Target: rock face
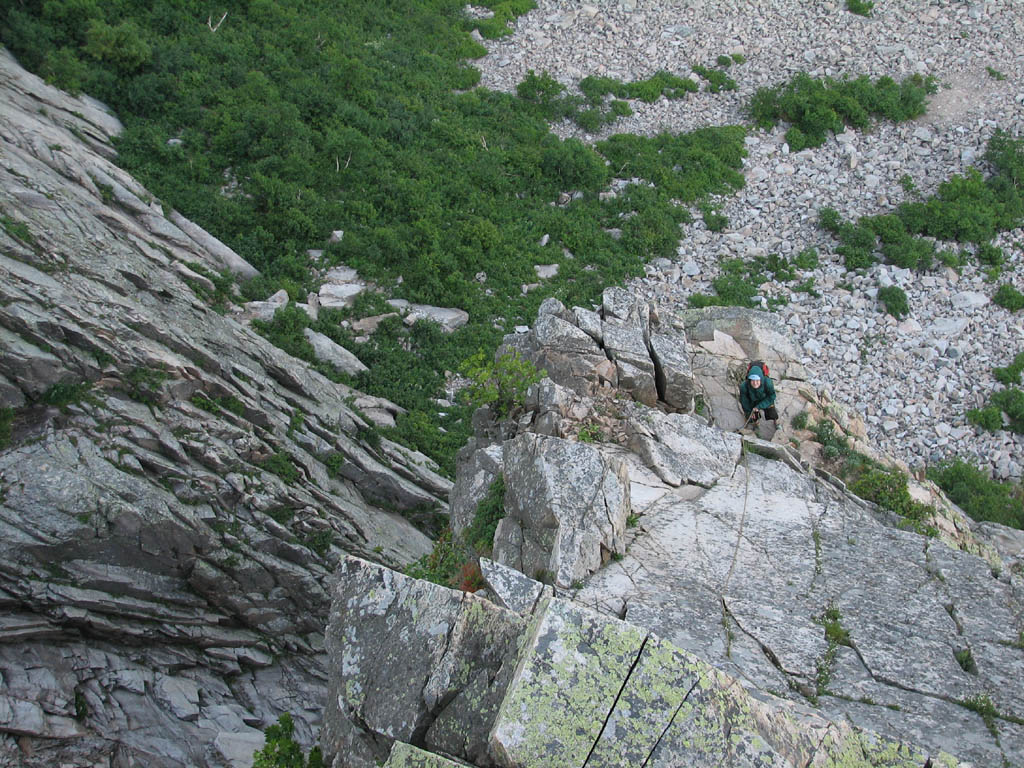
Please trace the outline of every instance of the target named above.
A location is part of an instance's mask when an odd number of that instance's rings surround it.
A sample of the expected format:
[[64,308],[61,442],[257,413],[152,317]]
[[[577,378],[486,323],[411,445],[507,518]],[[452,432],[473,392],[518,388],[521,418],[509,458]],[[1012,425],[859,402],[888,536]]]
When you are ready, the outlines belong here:
[[[470,496],[453,500],[466,527],[483,488],[500,473],[505,480],[505,513],[494,539],[494,561],[480,561],[489,594],[512,615],[528,617],[513,674],[502,692],[490,687],[488,702],[500,698],[484,755],[437,747],[383,722],[372,726],[381,759],[394,740],[481,766],[529,767],[545,765],[856,766],[1013,765],[1024,761],[1021,624],[1024,612],[1018,532],[970,522],[931,485],[908,482],[913,497],[931,506],[936,536],[914,533],[908,521],[856,497],[830,471],[809,431],[788,422],[798,412],[813,422],[825,422],[864,451],[859,422],[805,385],[791,345],[764,313],[720,309],[653,312],[645,302],[631,308],[618,291],[607,297],[600,313],[566,312],[553,301],[542,306],[537,326],[559,327],[558,358],[535,330],[505,340],[546,360],[558,359],[554,374],[531,389],[515,424],[481,429],[461,457],[457,486]],[[693,360],[693,387],[709,409],[684,412],[659,399],[657,408],[587,377],[578,359],[599,358],[610,318],[643,326],[654,317],[667,344]],[[781,424],[769,441],[719,428],[734,400],[735,373],[753,355],[766,359],[779,381]],[[367,619],[334,611],[331,634],[354,633]],[[410,618],[404,633],[411,638],[439,622]],[[433,592],[422,608],[402,610],[407,617],[451,599]],[[327,741],[328,749],[347,753],[345,743]],[[336,607],[355,588],[335,594]]]
[[614,553],[621,553],[625,545],[625,524],[630,510],[625,469],[619,462],[607,460],[595,447],[527,433],[505,443],[503,461],[506,488],[505,501],[506,516],[499,523],[495,538],[494,555],[498,562],[515,568],[528,575],[548,573],[556,585],[566,587],[595,571]]
[[[884,739],[826,719],[809,707],[753,693],[732,677],[647,630],[561,598],[546,598],[535,608],[529,621],[474,597],[401,576],[350,557],[343,566],[328,635],[332,658],[330,693],[323,746],[328,766],[362,768],[388,756],[385,765],[439,768],[463,764],[525,768],[548,765],[605,768],[628,766],[769,766],[786,767],[839,765],[914,768],[924,765],[929,753],[911,745]],[[456,724],[460,739],[439,738],[440,723]],[[933,752],[934,765],[960,765],[949,755]],[[471,711],[453,712],[472,702]]]
[[177,214],[166,216],[159,201],[110,162],[118,122],[93,101],[69,98],[22,70],[0,50],[0,407],[14,409],[12,437],[0,461],[0,765],[246,766],[279,713],[292,712],[300,742],[313,741],[327,690],[323,640],[331,574],[347,551],[398,567],[428,551],[431,542],[393,510],[445,503],[451,484],[424,458],[374,435],[360,413],[385,424],[400,409],[331,382],[255,334],[243,323],[208,306],[206,269],[252,275],[254,270],[222,244]]

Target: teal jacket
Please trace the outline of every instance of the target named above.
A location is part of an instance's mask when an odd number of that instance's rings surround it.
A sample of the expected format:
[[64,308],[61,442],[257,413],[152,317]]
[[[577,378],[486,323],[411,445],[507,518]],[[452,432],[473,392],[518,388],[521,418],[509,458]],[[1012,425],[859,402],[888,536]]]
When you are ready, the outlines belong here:
[[745,378],[740,387],[740,402],[745,416],[749,416],[753,409],[766,409],[774,405],[776,397],[774,385],[771,379],[765,376],[761,368],[755,364],[747,374],[755,373],[761,375],[761,385],[756,389],[750,386],[749,378]]

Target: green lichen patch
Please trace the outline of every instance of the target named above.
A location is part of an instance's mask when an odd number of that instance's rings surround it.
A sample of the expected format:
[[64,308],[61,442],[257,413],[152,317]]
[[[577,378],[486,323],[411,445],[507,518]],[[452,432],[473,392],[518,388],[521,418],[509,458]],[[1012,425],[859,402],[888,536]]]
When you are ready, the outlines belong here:
[[687,654],[658,637],[650,636],[644,646],[637,663],[621,692],[615,706],[587,763],[587,768],[612,768],[643,765],[679,708],[699,679],[697,671],[691,664]]
[[422,750],[402,742],[394,742],[388,759],[383,768],[462,768],[462,764],[436,754]]
[[786,764],[786,759],[773,748],[760,732],[760,723],[751,707],[752,703],[747,693],[735,681],[698,662],[698,667],[703,667],[696,684],[677,712],[670,726],[652,754],[648,763],[649,768],[666,768],[677,765],[744,765],[753,766]]
[[584,765],[643,646],[646,632],[634,626],[609,618],[562,600],[550,600],[525,643],[520,662],[499,712],[492,736],[492,746],[499,754],[503,763],[510,766],[556,765],[571,768]]

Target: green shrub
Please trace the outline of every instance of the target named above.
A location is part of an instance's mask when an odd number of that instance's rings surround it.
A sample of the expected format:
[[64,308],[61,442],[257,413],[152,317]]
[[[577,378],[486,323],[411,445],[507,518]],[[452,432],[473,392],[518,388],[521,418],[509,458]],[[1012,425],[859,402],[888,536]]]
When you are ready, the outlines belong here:
[[1001,266],[1005,261],[1005,257],[1001,249],[988,243],[984,243],[979,246],[975,255],[978,262],[983,265],[992,266]]
[[824,632],[825,638],[829,645],[838,646],[851,646],[849,631],[843,628],[841,624],[841,615],[839,610],[835,605],[830,605],[816,621],[824,628]]
[[794,416],[791,422],[792,427],[797,430],[803,430],[807,428],[809,420],[809,414],[805,409]]
[[470,384],[463,390],[465,399],[474,407],[489,405],[499,417],[507,417],[523,404],[527,390],[531,385],[540,381],[547,374],[543,370],[539,370],[527,359],[520,357],[519,352],[514,350],[501,355],[492,363],[483,351],[466,360],[461,369],[462,373],[470,379]]
[[14,415],[13,409],[9,407],[0,407],[0,451],[6,448],[11,444],[12,432],[12,427]]
[[1004,283],[998,288],[993,297],[993,302],[1002,307],[1012,312],[1016,312],[1024,307],[1024,294],[1010,283]]
[[987,473],[957,458],[929,469],[928,477],[938,485],[952,501],[974,520],[994,522],[1018,529],[1024,529],[1024,492],[1020,485],[999,482],[991,479]]
[[64,409],[69,405],[82,401],[90,392],[92,385],[90,381],[68,378],[64,378],[49,387],[40,397],[39,402]]
[[717,93],[721,91],[731,91],[737,89],[737,83],[722,70],[712,69],[699,65],[693,65],[692,70],[708,83],[707,90],[712,93]]
[[473,520],[463,533],[463,539],[474,552],[484,555],[489,556],[493,545],[494,537],[498,523],[505,515],[504,503],[505,491],[504,477],[500,474],[492,483],[483,499],[479,502]]
[[848,485],[849,489],[857,495],[901,516],[912,529],[922,534],[932,536],[937,535],[937,529],[928,521],[934,513],[933,508],[914,500],[909,493],[907,476],[897,470],[884,468],[866,462]]
[[1007,387],[1021,383],[1021,375],[1024,370],[1024,352],[1019,352],[1015,356],[1011,364],[1005,367],[997,367],[993,368],[993,374],[996,379]]
[[265,745],[254,754],[253,768],[325,768],[319,747],[312,747],[307,760],[300,746],[294,739],[294,723],[289,713],[284,713],[278,719],[277,724],[269,726],[265,731]]
[[804,270],[813,270],[819,266],[819,255],[817,249],[813,247],[809,247],[804,249],[794,258],[793,263],[797,268]]
[[1003,428],[1002,411],[997,407],[991,405],[980,409],[972,409],[968,410],[967,415],[968,422],[976,425],[988,431],[997,431]]
[[725,261],[721,265],[722,274],[711,282],[716,294],[712,296],[695,294],[688,297],[688,304],[694,307],[719,306],[735,306],[752,307],[756,305],[755,297],[758,290],[758,285],[764,280],[758,280],[750,266],[739,259]]
[[875,4],[870,0],[846,0],[846,7],[849,12],[866,17],[870,16]]
[[212,399],[200,392],[195,392],[190,399],[193,404],[202,409],[215,414],[220,412],[226,410],[239,416],[244,416],[245,411],[244,404],[235,397],[231,395],[219,396]]
[[321,457],[322,462],[328,470],[328,474],[337,478],[342,476],[341,471],[346,461],[344,454],[334,451]]
[[1019,434],[1024,434],[1024,390],[1014,387],[994,393],[989,400],[990,404],[998,408],[1008,416],[1009,420],[1008,429]]
[[321,557],[326,556],[330,549],[332,538],[332,534],[330,530],[322,530],[316,532],[310,533],[301,538],[301,543],[309,549]]
[[882,302],[886,309],[887,313],[899,319],[909,314],[909,303],[905,292],[899,286],[893,285],[879,288],[878,295],[878,299]]
[[818,217],[818,226],[823,229],[832,233],[838,236],[843,219],[836,209],[829,207],[824,207],[819,210]]
[[1006,79],[1006,75],[1000,71],[990,66],[986,66],[986,71],[994,80],[1001,81]]
[[464,22],[467,26],[476,28],[485,39],[495,39],[512,34],[512,29],[509,23],[517,17],[535,8],[536,4],[531,0],[493,0],[486,5],[493,13],[493,17],[486,19],[465,19]]
[[469,555],[461,541],[454,541],[450,529],[445,528],[435,541],[432,551],[407,567],[405,573],[414,578],[422,579],[445,586],[451,586],[461,567],[466,561]]
[[733,59],[728,55],[723,54],[716,57],[716,63],[723,68],[727,68],[732,65]]
[[973,654],[969,647],[956,651],[954,654],[956,660],[960,667],[966,672],[970,674],[977,674],[978,670]]
[[278,476],[287,484],[294,484],[299,481],[300,476],[299,471],[291,455],[286,452],[276,451],[265,459],[256,463],[262,468]]
[[822,146],[828,134],[842,131],[846,124],[863,131],[869,127],[871,117],[882,118],[898,122],[909,120],[924,114],[927,95],[935,90],[934,79],[913,75],[898,84],[889,77],[882,77],[873,83],[866,75],[853,80],[815,79],[802,72],[794,76],[788,83],[772,88],[759,89],[748,104],[749,115],[760,128],[769,129],[782,120],[793,125],[786,135],[791,150]]
[[703,206],[701,210],[703,220],[708,230],[712,232],[722,232],[728,224],[728,217],[718,212],[709,206]]
[[159,401],[160,388],[169,377],[168,373],[161,369],[137,366],[131,369],[123,379],[126,386],[126,392],[132,399],[154,407]]

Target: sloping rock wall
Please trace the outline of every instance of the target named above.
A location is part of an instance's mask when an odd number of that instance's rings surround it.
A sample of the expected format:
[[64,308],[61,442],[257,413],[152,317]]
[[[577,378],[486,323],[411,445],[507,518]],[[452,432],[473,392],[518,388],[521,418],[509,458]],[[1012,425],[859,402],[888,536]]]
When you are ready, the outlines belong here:
[[0,765],[52,765],[248,766],[265,727],[287,710],[295,716],[298,739],[307,745],[315,738],[326,691],[324,640],[331,574],[346,551],[398,567],[430,550],[430,541],[394,510],[445,505],[451,485],[426,458],[383,439],[374,442],[365,411],[398,412],[397,406],[333,383],[208,303],[212,285],[203,270],[256,274],[237,254],[159,202],[111,162],[118,122],[94,101],[70,98],[22,70],[0,50],[0,407],[14,408],[12,439],[0,459]]
[[[439,586],[414,581],[352,558],[346,561],[334,602],[329,633],[332,663],[331,693],[323,745],[330,766],[362,768],[388,756],[385,765],[439,767],[459,764],[451,758],[482,767],[525,768],[554,765],[570,768],[618,768],[622,766],[773,766],[777,768],[832,765],[921,768],[929,757],[921,749],[828,721],[805,706],[748,691],[739,681],[647,630],[564,599],[544,599],[532,613],[528,625],[515,614]],[[461,680],[486,679],[489,687],[478,686],[474,720],[459,716],[469,737],[462,743],[432,739],[438,708],[442,717],[467,695],[448,673],[453,659],[463,671]],[[959,766],[950,755],[935,753],[933,765]],[[353,745],[358,742],[375,744],[366,753]],[[439,707],[437,695],[441,692],[452,703]]]
[[[723,671],[778,707],[809,706],[829,722],[849,724],[894,742],[918,744],[934,758],[946,752],[975,765],[1017,764],[1024,759],[1024,705],[1019,684],[1024,607],[1017,531],[972,523],[931,485],[908,480],[912,497],[933,506],[934,537],[914,532],[912,523],[853,495],[830,471],[812,432],[788,423],[800,411],[812,422],[828,422],[858,449],[893,467],[900,466],[863,444],[856,420],[801,381],[803,370],[791,360],[792,347],[767,315],[720,308],[676,313],[670,307],[658,313],[665,336],[694,359],[694,379],[712,413],[680,412],[661,400],[653,409],[613,388],[581,383],[564,369],[531,389],[512,439],[486,438],[490,473],[503,472],[508,488],[522,472],[518,446],[542,444],[561,476],[558,481],[532,479],[528,517],[513,495],[494,543],[498,560],[554,582],[555,594],[645,630]],[[586,472],[580,456],[595,453],[614,463],[629,489],[625,550],[615,548],[597,569],[587,568],[569,584],[533,567],[546,556],[556,560],[552,519],[540,513],[558,503],[569,487],[598,484],[604,473],[595,457]],[[771,442],[721,429],[722,414],[735,406],[735,385],[751,352],[768,361],[774,375],[796,377],[780,382],[780,425]],[[487,564],[485,574],[495,598],[522,611],[533,609],[540,591]],[[537,544],[529,567],[509,556],[508,529]],[[617,317],[644,317],[644,310],[631,313],[616,296],[605,302]],[[499,759],[511,764],[538,765],[537,753]],[[591,526],[590,537],[599,536],[596,524],[580,517],[577,525]],[[494,468],[495,445],[504,446],[501,464]],[[462,465],[475,466],[471,450]],[[511,344],[532,338],[522,333]]]

